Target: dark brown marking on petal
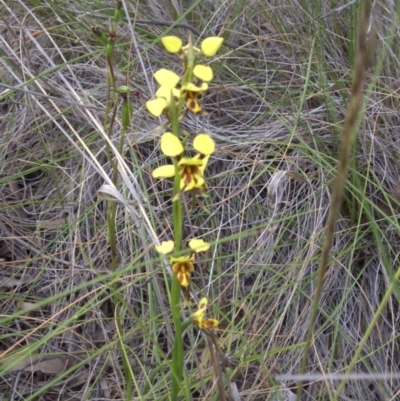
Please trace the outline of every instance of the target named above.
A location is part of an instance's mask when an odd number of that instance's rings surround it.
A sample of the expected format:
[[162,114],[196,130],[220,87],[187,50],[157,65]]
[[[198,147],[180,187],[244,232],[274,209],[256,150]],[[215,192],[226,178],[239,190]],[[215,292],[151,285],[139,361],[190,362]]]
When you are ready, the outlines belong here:
[[196,107],[196,103],[195,100],[190,100],[188,103],[188,108],[192,111],[194,111]]

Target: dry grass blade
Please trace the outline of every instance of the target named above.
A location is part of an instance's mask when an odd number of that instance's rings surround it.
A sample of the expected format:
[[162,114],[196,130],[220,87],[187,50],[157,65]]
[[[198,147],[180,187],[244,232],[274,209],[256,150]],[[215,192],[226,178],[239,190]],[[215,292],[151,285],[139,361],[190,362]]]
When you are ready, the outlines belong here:
[[[353,74],[351,95],[343,126],[341,146],[339,156],[337,171],[333,186],[331,202],[325,230],[325,240],[322,248],[321,259],[317,280],[317,286],[313,298],[313,305],[300,372],[304,374],[307,368],[309,351],[313,338],[314,325],[316,320],[319,309],[319,304],[325,279],[325,276],[329,266],[330,254],[333,244],[336,225],[343,198],[349,165],[351,157],[351,152],[355,138],[359,113],[363,105],[365,77],[368,66],[369,58],[373,51],[375,35],[369,31],[372,4],[370,0],[363,0],[363,11],[360,18],[359,27],[359,36],[358,49]],[[300,400],[302,389],[302,382],[300,381],[298,385],[297,400]]]

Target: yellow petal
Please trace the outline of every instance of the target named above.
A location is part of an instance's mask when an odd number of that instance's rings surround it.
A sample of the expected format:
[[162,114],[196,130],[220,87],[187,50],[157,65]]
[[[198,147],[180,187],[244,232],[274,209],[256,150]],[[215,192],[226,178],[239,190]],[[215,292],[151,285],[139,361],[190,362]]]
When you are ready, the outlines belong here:
[[165,86],[171,88],[176,86],[180,79],[180,78],[177,74],[172,71],[165,69],[161,69],[157,71],[156,71],[154,75],[154,77],[158,83],[162,86]]
[[185,272],[180,272],[178,273],[177,274],[177,278],[180,285],[184,287],[188,287],[190,283],[190,274]]
[[201,328],[203,328],[208,329],[217,327],[219,325],[219,321],[215,319],[203,319],[201,322]]
[[195,76],[203,81],[209,82],[210,81],[213,79],[213,71],[211,67],[202,65],[196,65],[193,70],[193,73]]
[[201,322],[202,318],[203,320],[204,314],[204,310],[200,310],[200,309],[198,310],[192,314],[192,320],[195,321]]
[[167,107],[167,102],[164,98],[160,98],[158,99],[150,100],[146,102],[146,107],[147,109],[153,116],[158,117],[162,114],[163,110]]
[[204,311],[207,307],[208,301],[206,297],[204,297],[200,300],[199,304],[198,309]]
[[202,109],[199,102],[196,98],[189,98],[186,103],[187,109],[196,114],[197,114],[201,113]]
[[201,49],[204,55],[207,56],[214,56],[217,52],[221,46],[224,40],[223,38],[219,37],[209,37],[205,39],[204,39],[201,44]]
[[166,50],[171,53],[176,53],[180,51],[182,47],[182,40],[179,38],[175,36],[166,36],[161,39],[161,41]]
[[181,180],[180,187],[180,189],[186,191],[184,192],[193,190],[196,186],[196,184],[193,178],[193,176],[188,177],[191,179],[187,180],[186,179],[186,183],[184,180]]
[[194,185],[193,184],[193,188],[200,189],[202,189],[205,183],[205,181],[203,177],[199,176],[197,176],[197,179]]
[[161,245],[155,247],[156,251],[162,254],[167,254],[171,253],[174,248],[174,241],[170,240],[168,241],[163,241],[162,240]]
[[[185,296],[185,298],[183,302],[183,308],[186,309],[190,307],[191,306],[191,302],[190,299],[186,299],[186,294],[184,294]],[[188,297],[190,296],[188,295],[187,295]]]
[[204,155],[209,155],[215,152],[215,143],[213,139],[207,134],[198,134],[195,138],[193,142],[193,146],[195,150]]
[[206,251],[210,248],[210,244],[201,239],[195,239],[197,238],[193,239],[189,242],[189,247],[194,251],[197,253],[198,252],[202,252]]
[[203,163],[202,164],[199,168],[202,175],[203,174],[204,176],[204,172],[209,160],[210,156],[205,156],[202,160]]
[[165,133],[161,136],[161,149],[163,153],[167,156],[174,157],[180,155],[184,150],[183,146],[179,138],[173,134],[169,132]]
[[193,268],[192,263],[194,259],[190,256],[182,256],[180,257],[171,257],[171,264],[173,264],[173,269],[177,267],[178,271],[180,269],[182,265],[188,265],[187,269],[190,271],[194,271],[192,270],[191,269]]
[[182,157],[178,163],[179,167],[192,166],[202,167],[203,162],[200,158],[200,155],[197,155],[192,158]]
[[171,178],[175,176],[175,166],[173,165],[167,165],[156,168],[152,173],[152,177],[155,178]]
[[176,89],[177,88],[172,88],[165,86],[159,86],[161,87],[157,90],[156,95],[157,98],[165,98],[169,104],[171,97],[171,93],[174,97],[179,98],[180,98],[180,90]]
[[208,89],[208,84],[206,83],[202,83],[202,85],[200,86],[195,85],[195,84],[191,82],[181,87],[182,92],[183,92],[202,93]]

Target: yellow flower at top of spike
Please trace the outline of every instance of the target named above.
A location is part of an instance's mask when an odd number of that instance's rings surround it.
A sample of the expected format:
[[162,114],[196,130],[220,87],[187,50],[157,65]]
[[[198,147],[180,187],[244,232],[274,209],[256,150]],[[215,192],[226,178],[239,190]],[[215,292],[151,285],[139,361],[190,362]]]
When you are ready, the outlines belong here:
[[219,325],[219,321],[215,319],[205,319],[204,317],[208,302],[206,297],[205,299],[205,297],[201,299],[199,303],[198,310],[192,314],[191,318],[193,323],[197,328],[201,330],[204,329],[209,329],[217,327]]
[[161,136],[161,149],[164,155],[175,158],[178,166],[177,172],[173,164],[161,166],[155,169],[152,174],[153,178],[173,178],[178,171],[181,179],[180,184],[180,189],[186,191],[196,189],[205,190],[207,187],[204,177],[204,172],[210,156],[215,150],[215,144],[212,138],[206,134],[198,134],[193,141],[193,148],[199,152],[193,157],[183,157],[184,148],[179,138],[168,131]]
[[185,99],[186,108],[196,114],[200,114],[203,111],[199,101],[202,93],[208,89],[208,84],[213,78],[213,72],[211,67],[200,64],[196,64],[196,60],[201,53],[206,56],[214,56],[221,46],[224,39],[219,37],[210,37],[206,38],[201,42],[200,49],[192,45],[191,39],[186,46],[182,46],[182,40],[178,37],[170,35],[162,38],[161,41],[166,50],[171,53],[180,53],[184,61],[184,67],[193,69],[191,76],[191,82],[184,82],[181,88],[180,77],[173,72],[163,68],[157,71],[154,76],[160,87],[156,93],[156,98],[146,102],[147,110],[157,118],[164,112],[166,112],[173,99],[177,104],[181,96]]
[[[210,244],[207,243],[200,239],[194,239],[189,242],[189,246],[191,253],[187,256],[174,257],[170,257],[170,263],[172,267],[172,271],[177,275],[177,279],[180,285],[186,288],[190,286],[191,273],[194,271],[195,253],[207,251],[210,247]],[[174,247],[174,241],[163,241],[160,246],[156,246],[157,251],[162,254],[168,254],[172,252]]]
[[[192,46],[195,54],[201,53],[208,57],[214,56],[219,50],[223,43],[224,39],[220,37],[207,37],[201,42],[200,49]],[[162,44],[167,51],[171,53],[177,53],[182,52],[184,55],[187,54],[190,45],[182,46],[182,41],[179,37],[173,36],[166,36],[161,39]]]

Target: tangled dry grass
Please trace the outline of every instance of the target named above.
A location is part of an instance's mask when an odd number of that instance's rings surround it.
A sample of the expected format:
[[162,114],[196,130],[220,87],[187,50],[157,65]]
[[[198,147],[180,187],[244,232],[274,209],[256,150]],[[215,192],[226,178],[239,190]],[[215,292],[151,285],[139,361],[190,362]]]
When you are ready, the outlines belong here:
[[[125,16],[120,27],[116,57],[118,83],[133,87],[134,116],[122,155],[116,155],[121,164],[120,201],[117,218],[119,253],[118,275],[111,275],[104,202],[98,192],[112,172],[104,151],[105,61],[99,45],[90,34],[90,25],[106,28],[114,6],[107,1],[1,1],[0,63],[0,275],[0,393],[4,400],[78,400],[123,399],[123,376],[118,345],[122,335],[136,379],[136,400],[165,400],[167,396],[167,363],[172,340],[163,268],[152,249],[156,233],[162,241],[170,235],[170,205],[165,195],[166,184],[153,182],[150,173],[162,161],[157,144],[159,122],[148,116],[143,105],[154,92],[152,73],[159,67],[176,68],[174,58],[166,56],[156,41],[169,27],[158,23],[179,20],[173,34],[188,36],[184,23],[207,35],[223,32],[230,44],[212,64],[217,78],[205,102],[208,117],[188,117],[185,121],[188,132],[208,131],[218,144],[218,154],[210,164],[210,197],[205,201],[212,212],[206,221],[193,213],[185,229],[188,235],[211,235],[215,245],[207,264],[198,268],[194,282],[199,291],[207,292],[222,323],[218,335],[223,349],[239,358],[239,368],[231,375],[242,401],[290,398],[296,390],[296,381],[275,381],[276,374],[289,375],[299,372],[323,241],[344,115],[349,98],[359,4],[355,1],[341,11],[342,1],[285,1],[213,2],[125,1]],[[398,266],[400,243],[398,216],[400,196],[399,76],[398,11],[395,2],[375,1],[371,24],[377,31],[374,61],[368,74],[366,108],[357,135],[344,203],[341,211],[310,352],[307,372],[317,374],[343,373],[380,304]],[[394,400],[399,398],[399,375],[400,289],[395,287],[353,372],[369,374],[368,380],[349,379],[340,400]],[[188,334],[185,339],[192,400],[216,400],[208,354],[201,339]],[[338,380],[317,380],[304,383],[303,400],[329,400],[338,385]],[[117,333],[108,281],[116,278],[126,308],[123,333]],[[121,131],[116,123],[110,141],[116,145]]]

